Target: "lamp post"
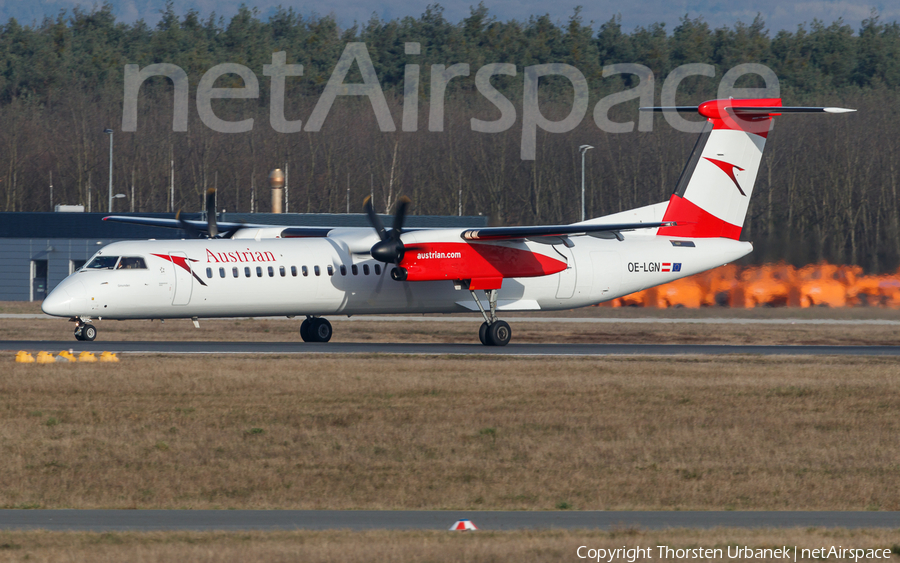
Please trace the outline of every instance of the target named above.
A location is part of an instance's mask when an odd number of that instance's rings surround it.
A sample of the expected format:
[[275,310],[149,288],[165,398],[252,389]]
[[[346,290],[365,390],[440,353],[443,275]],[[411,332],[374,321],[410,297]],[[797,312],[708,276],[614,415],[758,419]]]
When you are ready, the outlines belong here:
[[589,150],[593,149],[594,147],[586,144],[579,147],[579,151],[581,152],[582,162],[581,202],[581,222],[585,221],[585,153]]
[[109,192],[108,212],[112,213],[113,192],[112,194],[113,176],[113,130],[108,128],[102,132],[109,135]]

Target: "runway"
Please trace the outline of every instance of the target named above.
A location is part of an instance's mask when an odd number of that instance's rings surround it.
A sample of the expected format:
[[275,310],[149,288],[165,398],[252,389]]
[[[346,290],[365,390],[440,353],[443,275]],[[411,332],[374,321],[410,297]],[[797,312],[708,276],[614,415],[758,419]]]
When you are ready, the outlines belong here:
[[458,519],[469,519],[481,530],[550,529],[603,529],[637,527],[642,529],[731,527],[748,528],[826,527],[900,529],[900,512],[777,511],[674,511],[606,512],[602,511],[384,511],[247,510],[0,510],[0,530],[42,529],[56,531],[83,531],[224,530],[228,531],[247,530],[339,529],[362,530],[380,529],[393,530],[446,530]]
[[[666,324],[735,325],[799,325],[900,326],[900,320],[890,319],[792,318],[700,317],[686,317],[682,318],[668,317],[562,317],[540,316],[510,316],[508,320],[520,323],[556,324]],[[410,323],[429,322],[452,323],[480,323],[480,316],[462,315],[419,315],[415,316],[389,315],[362,315],[350,317],[328,317],[332,323],[357,322],[393,322]],[[8,314],[0,314],[0,320],[42,320],[59,321],[59,317],[54,317],[44,314]],[[211,320],[289,321],[294,323],[296,319],[278,315],[277,317],[224,317],[212,319],[201,319],[201,323]]]
[[900,356],[900,346],[763,345],[613,344],[554,344],[512,343],[504,347],[490,347],[476,344],[369,343],[238,342],[170,341],[109,341],[81,342],[73,340],[60,341],[23,340],[19,341],[0,341],[0,350],[15,351],[21,350],[57,352],[61,350],[125,353],[206,354],[326,354],[458,355],[545,356],[596,356],[629,355],[670,356],[683,355],[759,355],[768,356],[789,355]]

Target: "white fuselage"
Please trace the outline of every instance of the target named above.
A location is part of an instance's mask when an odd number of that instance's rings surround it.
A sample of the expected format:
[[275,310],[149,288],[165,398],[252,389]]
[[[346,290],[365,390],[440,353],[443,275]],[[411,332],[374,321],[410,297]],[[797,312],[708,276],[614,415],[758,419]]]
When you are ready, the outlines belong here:
[[[448,313],[478,311],[472,295],[453,280],[431,281],[394,281],[389,274],[393,266],[375,261],[368,254],[354,254],[354,239],[366,240],[372,229],[344,230],[336,237],[284,239],[259,239],[159,240],[112,243],[97,253],[109,257],[143,257],[145,269],[82,269],[63,280],[46,299],[42,307],[47,314],[68,317],[126,319],[255,316],[308,316],[423,313]],[[721,238],[686,239],[625,232],[623,241],[585,236],[570,237],[567,245],[530,242],[465,243],[460,240],[458,230],[404,232],[404,243],[488,244],[519,250],[522,257],[534,252],[563,261],[567,269],[551,275],[503,279],[498,302],[498,311],[569,309],[594,304],[720,266],[746,255],[753,249],[750,243]],[[487,301],[483,292],[476,292],[486,307]],[[453,260],[452,254],[435,260]]]

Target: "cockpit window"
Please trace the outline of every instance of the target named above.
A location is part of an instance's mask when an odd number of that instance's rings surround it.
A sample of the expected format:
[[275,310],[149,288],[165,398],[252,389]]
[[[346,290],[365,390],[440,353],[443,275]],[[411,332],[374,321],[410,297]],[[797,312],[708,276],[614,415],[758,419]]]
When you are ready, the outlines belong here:
[[119,258],[118,256],[95,256],[83,269],[113,269],[115,266]]
[[122,257],[118,265],[117,269],[147,269],[144,259],[141,257]]

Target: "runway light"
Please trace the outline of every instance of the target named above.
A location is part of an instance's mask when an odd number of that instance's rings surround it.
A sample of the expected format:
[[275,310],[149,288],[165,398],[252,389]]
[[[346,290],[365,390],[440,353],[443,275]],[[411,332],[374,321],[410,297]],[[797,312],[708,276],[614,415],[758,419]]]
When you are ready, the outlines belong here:
[[59,361],[68,362],[76,362],[77,358],[73,354],[71,351],[63,350],[57,356],[56,361],[61,362]]
[[454,523],[449,529],[451,531],[475,531],[479,529],[469,520],[467,519],[462,519]]

